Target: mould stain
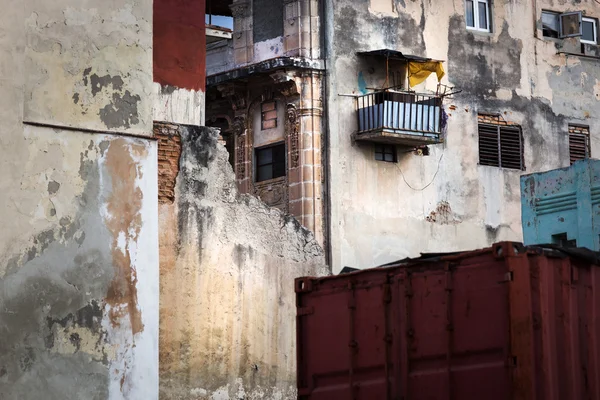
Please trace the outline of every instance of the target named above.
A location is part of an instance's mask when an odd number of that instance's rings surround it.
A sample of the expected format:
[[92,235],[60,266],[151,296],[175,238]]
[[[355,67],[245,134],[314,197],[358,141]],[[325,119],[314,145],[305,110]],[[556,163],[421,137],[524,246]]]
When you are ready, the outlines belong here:
[[141,173],[131,153],[143,154],[146,150],[143,145],[129,145],[125,139],[117,139],[111,143],[106,153],[105,164],[112,181],[112,192],[107,203],[107,209],[108,213],[107,226],[112,235],[112,251],[114,270],[114,277],[108,289],[106,300],[111,307],[109,314],[109,318],[114,328],[120,326],[122,319],[128,316],[133,334],[141,332],[144,328],[137,298],[137,273],[132,263],[130,251],[130,243],[137,241],[142,223],[141,213],[142,199],[142,191],[137,185],[137,179],[141,178]]
[[141,99],[139,95],[131,95],[130,91],[125,91],[125,94],[121,96],[119,93],[115,92],[112,97],[112,102],[108,104],[99,111],[100,120],[109,128],[117,128],[122,127],[129,128],[132,124],[134,125],[139,123],[138,110],[138,103]]

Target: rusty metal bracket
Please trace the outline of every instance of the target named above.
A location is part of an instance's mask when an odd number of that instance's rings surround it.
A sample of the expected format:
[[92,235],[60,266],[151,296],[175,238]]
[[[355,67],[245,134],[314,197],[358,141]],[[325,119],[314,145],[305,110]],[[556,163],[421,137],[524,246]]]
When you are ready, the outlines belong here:
[[311,292],[313,289],[313,279],[304,277],[302,278],[297,278],[295,281],[295,292],[298,293],[302,293]]

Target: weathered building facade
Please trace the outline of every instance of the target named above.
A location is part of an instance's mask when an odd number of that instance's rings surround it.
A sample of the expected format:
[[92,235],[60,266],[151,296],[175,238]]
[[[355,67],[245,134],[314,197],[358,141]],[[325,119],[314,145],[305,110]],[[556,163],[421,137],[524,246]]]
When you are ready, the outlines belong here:
[[0,94],[2,99],[0,137],[0,207],[2,226],[0,239],[0,399],[158,399],[158,251],[156,142],[152,138],[152,3],[148,1],[10,1],[3,1],[0,19]]
[[[279,1],[265,22],[261,1],[233,1],[230,7],[234,20],[233,39],[218,52],[208,49],[208,96],[207,123],[225,127],[240,189],[260,196],[295,215],[325,244],[334,273],[344,266],[365,267],[429,251],[449,251],[482,247],[500,240],[522,240],[519,180],[520,174],[566,166],[576,158],[594,156],[600,145],[596,136],[600,109],[600,64],[597,32],[600,4],[592,0],[577,2],[542,0],[528,2],[459,0],[439,2],[392,0]],[[277,114],[277,126],[283,126],[280,136],[271,135],[272,99],[276,107],[299,110],[303,119],[296,130]],[[268,161],[282,156],[267,150],[273,143],[285,146],[285,169],[276,169]],[[294,193],[296,164],[309,181]],[[433,75],[420,83],[423,69],[438,72],[440,86]],[[261,169],[266,166],[278,178],[266,179]],[[304,219],[305,210],[321,218]],[[317,85],[302,80],[307,73]],[[277,89],[282,80],[290,89]],[[302,211],[293,206],[302,198]],[[285,196],[272,196],[272,192],[283,192]],[[298,135],[298,145],[289,141]]]

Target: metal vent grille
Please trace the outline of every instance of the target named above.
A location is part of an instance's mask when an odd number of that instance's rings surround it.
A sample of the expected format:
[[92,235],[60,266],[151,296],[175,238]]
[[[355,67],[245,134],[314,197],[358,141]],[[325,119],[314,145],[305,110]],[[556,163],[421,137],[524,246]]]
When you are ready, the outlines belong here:
[[480,165],[485,165],[506,168],[524,170],[523,145],[522,135],[520,127],[516,126],[506,126],[486,124],[478,124],[479,142],[479,161]]
[[569,147],[570,163],[572,164],[577,161],[585,159],[590,157],[589,129],[590,128],[585,127],[573,126],[569,126]]

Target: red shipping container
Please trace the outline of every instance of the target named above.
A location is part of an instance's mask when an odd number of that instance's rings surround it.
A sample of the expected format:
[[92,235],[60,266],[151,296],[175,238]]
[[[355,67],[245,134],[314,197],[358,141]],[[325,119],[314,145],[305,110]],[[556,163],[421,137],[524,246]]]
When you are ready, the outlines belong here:
[[538,247],[524,247],[520,244],[504,242],[484,250],[427,257],[398,263],[389,266],[324,278],[298,278],[295,283],[297,298],[297,360],[298,398],[304,400],[380,399],[401,400],[506,400],[600,400],[600,270],[596,253],[579,250],[571,251]]

